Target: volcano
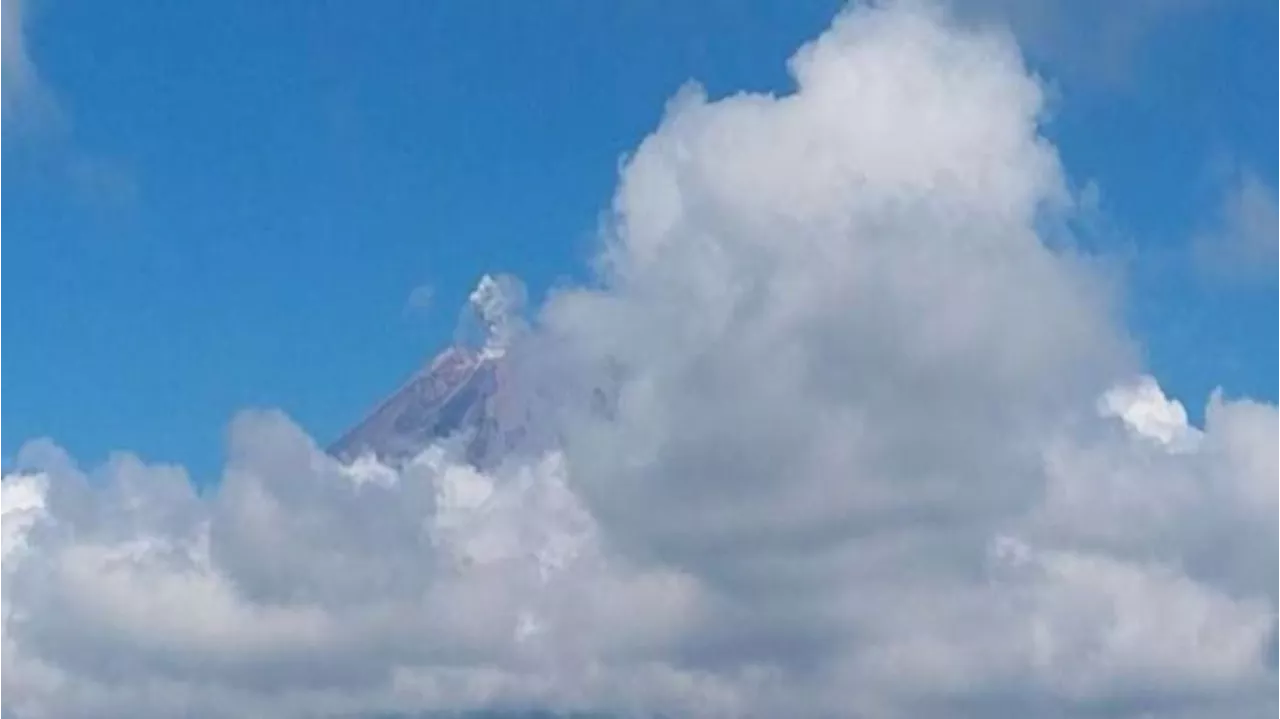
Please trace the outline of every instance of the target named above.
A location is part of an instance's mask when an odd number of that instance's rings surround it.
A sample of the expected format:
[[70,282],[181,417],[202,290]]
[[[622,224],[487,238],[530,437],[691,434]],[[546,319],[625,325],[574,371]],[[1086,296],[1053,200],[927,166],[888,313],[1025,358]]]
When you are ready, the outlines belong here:
[[526,329],[521,314],[524,304],[524,291],[518,280],[508,277],[484,276],[469,297],[453,345],[439,354],[327,449],[330,454],[347,463],[368,454],[387,464],[402,464],[436,442],[456,443],[467,462],[483,469],[498,463],[529,437],[530,407],[512,377],[514,345]]

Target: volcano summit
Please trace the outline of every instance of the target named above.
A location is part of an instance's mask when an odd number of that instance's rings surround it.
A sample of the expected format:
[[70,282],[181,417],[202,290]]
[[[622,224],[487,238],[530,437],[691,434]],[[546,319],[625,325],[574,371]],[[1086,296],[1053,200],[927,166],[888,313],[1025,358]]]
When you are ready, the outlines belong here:
[[513,348],[526,328],[521,316],[525,300],[524,291],[518,279],[486,275],[481,279],[463,311],[453,345],[442,351],[362,420],[329,446],[328,452],[346,463],[368,454],[391,464],[407,461],[434,442],[445,440],[459,443],[466,460],[479,468],[496,464],[526,437],[529,410],[510,380]]

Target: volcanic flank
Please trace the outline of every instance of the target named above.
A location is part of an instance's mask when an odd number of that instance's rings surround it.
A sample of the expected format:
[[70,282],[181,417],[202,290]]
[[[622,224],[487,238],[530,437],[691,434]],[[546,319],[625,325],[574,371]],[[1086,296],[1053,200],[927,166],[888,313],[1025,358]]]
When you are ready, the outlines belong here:
[[360,422],[327,448],[329,453],[347,463],[367,454],[392,465],[404,462],[439,440],[457,441],[467,461],[480,468],[496,464],[525,438],[529,413],[509,380],[512,346],[525,329],[521,316],[525,294],[517,279],[485,275],[468,298],[453,345],[441,352]]

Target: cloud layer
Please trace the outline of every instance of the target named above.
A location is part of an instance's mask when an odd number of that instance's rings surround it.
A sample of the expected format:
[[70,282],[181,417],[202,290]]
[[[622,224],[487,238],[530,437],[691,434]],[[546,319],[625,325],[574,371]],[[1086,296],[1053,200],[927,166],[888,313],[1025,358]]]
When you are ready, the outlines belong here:
[[961,28],[929,5],[850,10],[791,59],[794,93],[709,99],[694,85],[674,97],[661,124],[624,163],[594,287],[564,289],[547,300],[521,344],[527,380],[555,393],[555,409],[542,418],[562,440],[554,451],[522,454],[485,475],[460,463],[444,444],[400,468],[335,462],[278,412],[245,412],[231,424],[227,467],[218,489],[198,496],[181,470],[122,455],[87,474],[48,441],[29,444],[4,482],[4,708],[18,717],[363,716],[479,708],[601,710],[624,716],[772,717],[1045,716],[1266,716],[1275,714],[1277,411],[1274,406],[1213,396],[1201,429],[1142,372],[1133,342],[1116,318],[1113,282],[1073,249],[1067,229],[1075,201],[1054,149],[1039,132],[1042,91],[1007,34]]

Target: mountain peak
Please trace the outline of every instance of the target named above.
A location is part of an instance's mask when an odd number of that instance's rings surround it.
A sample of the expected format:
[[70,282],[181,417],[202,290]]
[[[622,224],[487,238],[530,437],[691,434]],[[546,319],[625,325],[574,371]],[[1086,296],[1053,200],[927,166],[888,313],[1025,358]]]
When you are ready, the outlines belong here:
[[514,445],[524,440],[527,433],[524,391],[510,382],[510,349],[527,328],[523,315],[526,299],[524,285],[516,278],[504,275],[484,275],[470,294],[460,316],[454,344],[445,349],[329,448],[329,452],[343,461],[352,461],[363,455],[373,455],[381,460],[394,463],[411,458],[433,442],[459,437],[468,461],[479,466],[495,463]]

